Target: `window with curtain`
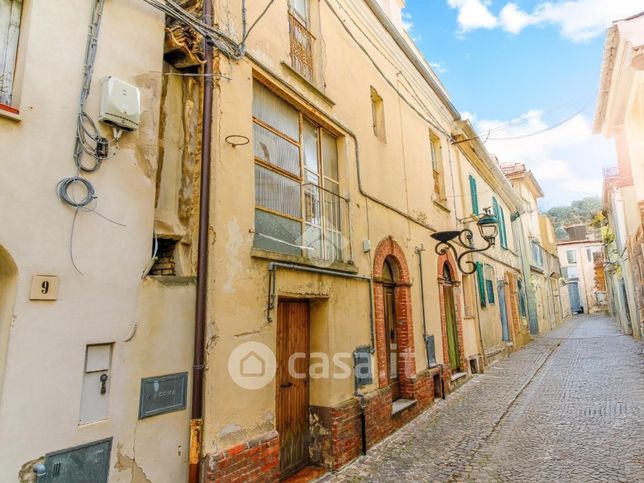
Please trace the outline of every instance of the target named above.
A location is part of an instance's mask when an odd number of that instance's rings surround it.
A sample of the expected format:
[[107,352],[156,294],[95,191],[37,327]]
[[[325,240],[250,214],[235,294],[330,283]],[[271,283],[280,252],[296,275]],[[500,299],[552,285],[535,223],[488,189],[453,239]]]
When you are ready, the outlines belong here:
[[472,214],[476,215],[479,214],[478,196],[477,189],[476,179],[471,175],[469,175],[469,186],[470,190],[471,202]]
[[253,136],[255,163],[255,193],[256,201],[254,246],[266,250],[298,256],[331,261],[344,261],[347,207],[346,202],[340,195],[337,144],[336,139],[327,131],[313,122],[261,84],[255,81],[253,96]]
[[567,262],[570,264],[576,264],[577,262],[577,254],[576,250],[572,249],[573,250],[567,250],[566,253]]
[[0,104],[8,105],[12,105],[13,98],[15,70],[16,65],[22,8],[22,0],[0,0]]

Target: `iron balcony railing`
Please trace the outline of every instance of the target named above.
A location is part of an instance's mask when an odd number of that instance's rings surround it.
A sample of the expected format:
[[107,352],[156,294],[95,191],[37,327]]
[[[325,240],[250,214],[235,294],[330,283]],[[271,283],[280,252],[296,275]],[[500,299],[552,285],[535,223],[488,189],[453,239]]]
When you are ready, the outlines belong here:
[[303,23],[293,14],[289,12],[289,24],[290,44],[291,66],[304,77],[309,80],[313,80],[313,55],[312,51],[315,38]]
[[306,256],[331,263],[338,262],[345,263],[352,260],[351,237],[351,231],[348,200],[329,190],[312,183],[307,183],[303,185],[305,192],[305,224],[303,240],[307,250]]
[[606,178],[616,177],[619,176],[619,168],[616,166],[611,166],[609,167],[604,167],[603,170],[603,177]]

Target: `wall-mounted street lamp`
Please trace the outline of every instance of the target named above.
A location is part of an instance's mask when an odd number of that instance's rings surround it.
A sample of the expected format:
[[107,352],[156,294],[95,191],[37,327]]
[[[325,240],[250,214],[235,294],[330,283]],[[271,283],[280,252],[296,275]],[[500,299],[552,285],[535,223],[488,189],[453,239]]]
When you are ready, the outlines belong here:
[[[495,215],[490,212],[490,208],[484,208],[484,212],[478,219],[477,224],[481,237],[486,241],[487,246],[478,249],[474,247],[473,240],[474,236],[472,231],[468,228],[458,231],[445,231],[432,234],[431,237],[438,241],[435,247],[435,251],[438,255],[442,255],[451,250],[456,260],[460,271],[465,274],[473,274],[476,270],[476,264],[469,260],[463,260],[466,255],[477,252],[482,252],[487,250],[493,246],[498,232],[498,221]],[[459,255],[456,249],[455,245],[467,249]],[[471,269],[465,269],[463,263],[471,265]]]

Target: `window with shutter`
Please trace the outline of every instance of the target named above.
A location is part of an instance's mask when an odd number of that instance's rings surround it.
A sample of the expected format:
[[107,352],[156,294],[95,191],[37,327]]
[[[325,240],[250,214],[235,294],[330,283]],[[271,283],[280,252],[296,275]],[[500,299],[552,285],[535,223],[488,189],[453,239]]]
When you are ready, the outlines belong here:
[[12,105],[13,88],[19,37],[22,6],[22,0],[0,0],[0,104],[8,105]]
[[469,181],[471,200],[472,210],[472,214],[476,215],[479,213],[478,198],[477,188],[476,184],[476,180],[471,174],[469,177]]

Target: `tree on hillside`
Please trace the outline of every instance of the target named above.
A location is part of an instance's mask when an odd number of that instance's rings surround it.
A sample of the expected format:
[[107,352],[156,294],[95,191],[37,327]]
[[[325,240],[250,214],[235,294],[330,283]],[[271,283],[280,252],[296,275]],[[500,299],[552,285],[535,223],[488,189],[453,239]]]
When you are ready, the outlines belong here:
[[600,198],[595,196],[590,196],[582,199],[574,201],[568,206],[557,206],[549,209],[546,213],[553,225],[557,239],[565,239],[568,235],[563,227],[576,224],[589,224],[595,215],[602,210],[602,203]]

